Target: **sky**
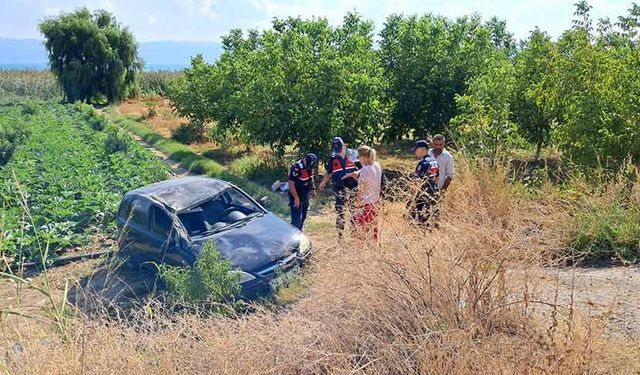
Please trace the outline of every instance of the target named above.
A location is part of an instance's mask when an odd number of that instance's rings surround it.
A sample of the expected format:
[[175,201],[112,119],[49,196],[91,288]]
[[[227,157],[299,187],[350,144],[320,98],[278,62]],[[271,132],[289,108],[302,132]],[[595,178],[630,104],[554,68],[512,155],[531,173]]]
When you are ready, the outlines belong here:
[[[36,26],[42,19],[85,6],[92,10],[105,9],[114,14],[120,23],[129,27],[139,41],[217,41],[231,28],[268,28],[273,17],[301,16],[305,17],[318,16],[325,17],[333,24],[339,24],[346,12],[354,11],[375,22],[379,31],[387,15],[395,13],[412,14],[432,13],[452,17],[457,17],[478,12],[485,20],[494,16],[507,21],[508,29],[519,39],[525,38],[536,25],[556,38],[571,25],[575,0],[459,0],[455,1],[431,0],[228,0],[0,0],[0,38],[15,38],[22,39],[41,38]],[[591,0],[593,18],[609,17],[615,19],[626,12],[633,0]]]

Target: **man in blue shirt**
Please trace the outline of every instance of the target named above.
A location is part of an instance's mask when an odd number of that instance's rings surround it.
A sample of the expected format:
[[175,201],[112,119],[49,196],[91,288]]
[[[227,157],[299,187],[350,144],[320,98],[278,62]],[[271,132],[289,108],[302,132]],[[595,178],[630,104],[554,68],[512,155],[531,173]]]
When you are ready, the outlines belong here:
[[439,194],[438,185],[439,168],[438,163],[434,157],[429,154],[429,142],[425,140],[418,140],[412,150],[419,159],[417,164],[414,178],[420,181],[418,191],[414,198],[410,213],[411,217],[418,223],[430,226],[432,222],[437,216],[437,203]]
[[316,193],[314,181],[314,171],[317,161],[317,155],[310,153],[303,158],[292,164],[290,168],[288,184],[289,190],[289,204],[291,211],[291,224],[301,230],[302,230],[307,214],[309,205],[310,197],[315,197]]

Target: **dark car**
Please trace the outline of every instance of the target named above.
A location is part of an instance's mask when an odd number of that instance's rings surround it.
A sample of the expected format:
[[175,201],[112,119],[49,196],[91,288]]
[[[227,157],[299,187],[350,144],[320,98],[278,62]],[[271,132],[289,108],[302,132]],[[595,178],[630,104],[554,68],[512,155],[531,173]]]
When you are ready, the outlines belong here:
[[271,213],[247,194],[232,184],[221,180],[203,177],[187,177],[164,181],[143,187],[128,193],[123,198],[118,211],[117,223],[120,235],[120,249],[135,265],[150,262],[178,265],[193,265],[206,241],[214,241],[217,249],[225,259],[229,259],[234,269],[239,273],[244,297],[248,298],[269,293],[300,267],[312,254],[312,244],[299,230]]

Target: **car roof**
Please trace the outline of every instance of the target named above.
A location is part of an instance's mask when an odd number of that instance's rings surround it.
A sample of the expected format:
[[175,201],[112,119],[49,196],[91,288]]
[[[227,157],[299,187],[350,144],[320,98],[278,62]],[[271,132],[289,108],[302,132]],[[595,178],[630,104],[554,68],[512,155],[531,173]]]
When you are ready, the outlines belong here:
[[175,211],[181,211],[216,195],[225,189],[234,186],[229,183],[218,179],[204,177],[182,177],[159,182],[136,189],[126,194],[128,196],[135,195],[154,199],[159,201]]

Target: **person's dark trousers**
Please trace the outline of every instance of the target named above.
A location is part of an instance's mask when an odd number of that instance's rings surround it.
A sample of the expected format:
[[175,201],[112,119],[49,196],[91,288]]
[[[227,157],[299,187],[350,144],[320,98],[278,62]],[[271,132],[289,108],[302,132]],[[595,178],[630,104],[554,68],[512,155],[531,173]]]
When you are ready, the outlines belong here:
[[355,209],[355,190],[344,189],[335,191],[334,190],[335,198],[335,208],[337,216],[336,219],[336,228],[338,233],[338,237],[342,238],[344,232],[345,226],[345,222],[346,210],[349,210],[349,215],[350,228],[354,229],[355,225],[355,215],[354,217]]
[[299,208],[292,203],[290,203],[291,217],[291,224],[297,228],[302,230],[304,223],[306,219],[309,205],[309,200],[304,200],[306,201],[301,201],[301,204]]
[[438,227],[437,221],[439,218],[439,198],[440,196],[438,192],[429,192],[428,195],[416,200],[415,205],[411,211],[411,216],[418,224],[426,226],[432,226]]

